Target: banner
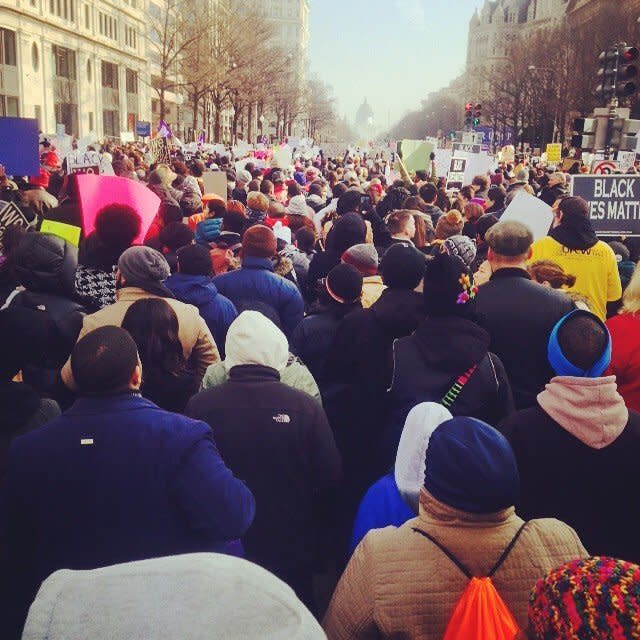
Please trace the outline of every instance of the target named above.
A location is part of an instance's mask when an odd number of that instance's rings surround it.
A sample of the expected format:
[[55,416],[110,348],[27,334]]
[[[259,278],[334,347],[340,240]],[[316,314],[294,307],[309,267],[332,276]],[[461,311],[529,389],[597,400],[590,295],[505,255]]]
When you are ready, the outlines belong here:
[[27,228],[31,225],[17,205],[12,202],[0,201],[0,248],[2,248],[2,242],[6,228],[17,225]]
[[6,175],[21,176],[33,176],[38,175],[40,167],[39,156],[39,144],[38,123],[36,119],[26,118],[0,117],[0,165],[4,165]]
[[604,236],[640,236],[640,177],[625,175],[577,175],[572,178],[571,189],[571,194],[585,199],[589,205],[590,219],[596,234]]
[[550,164],[556,164],[560,163],[562,159],[561,155],[562,149],[562,144],[558,143],[551,143],[546,145],[547,162]]
[[158,164],[164,163],[167,164],[170,162],[170,155],[168,143],[166,137],[157,137],[149,141],[149,151],[153,163]]
[[80,152],[76,151],[71,153],[66,156],[67,174],[100,174],[101,158],[99,152],[95,151],[90,151]]

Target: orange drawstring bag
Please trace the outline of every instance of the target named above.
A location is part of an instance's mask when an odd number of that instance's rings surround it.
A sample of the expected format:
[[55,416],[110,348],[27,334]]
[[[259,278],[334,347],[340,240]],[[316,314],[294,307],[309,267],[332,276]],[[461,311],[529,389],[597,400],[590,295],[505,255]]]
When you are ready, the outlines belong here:
[[494,566],[486,577],[476,577],[447,549],[430,535],[414,527],[414,531],[424,536],[437,546],[469,579],[469,583],[460,597],[449,621],[443,640],[513,640],[519,631],[516,621],[492,582],[492,577],[504,562],[513,548],[525,527],[526,522],[518,531]]

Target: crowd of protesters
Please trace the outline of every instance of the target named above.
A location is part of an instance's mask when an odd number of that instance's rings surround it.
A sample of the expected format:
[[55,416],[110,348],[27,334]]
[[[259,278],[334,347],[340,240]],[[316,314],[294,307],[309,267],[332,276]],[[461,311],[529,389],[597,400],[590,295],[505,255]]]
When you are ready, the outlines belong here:
[[[101,149],[117,176],[146,184],[162,202],[147,230],[136,207],[114,202],[97,213],[94,232],[82,234],[78,245],[39,229],[44,219],[84,227],[76,183],[53,148],[43,148],[38,176],[0,176],[1,198],[16,204],[31,225],[4,229],[0,267],[0,638],[29,638],[193,638],[210,637],[449,638],[468,588],[489,589],[501,600],[482,620],[499,620],[509,635],[456,635],[462,637],[554,639],[640,638],[640,517],[633,500],[640,436],[640,247],[632,238],[606,243],[592,230],[587,202],[567,194],[568,175],[551,167],[505,162],[452,195],[432,169],[391,180],[389,161],[361,156],[294,158],[290,167],[248,157],[241,168],[217,154],[174,155],[170,163],[155,163],[143,149],[131,145]],[[554,218],[547,236],[535,240],[528,225],[501,217],[520,189],[552,205]],[[227,193],[206,193],[202,175],[213,170],[226,174]]]

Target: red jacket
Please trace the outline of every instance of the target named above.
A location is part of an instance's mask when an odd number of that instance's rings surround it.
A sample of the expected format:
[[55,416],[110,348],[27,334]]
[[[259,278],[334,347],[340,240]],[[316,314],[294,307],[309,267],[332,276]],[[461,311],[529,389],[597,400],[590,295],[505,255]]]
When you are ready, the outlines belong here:
[[624,313],[609,319],[606,323],[612,337],[612,359],[607,374],[613,374],[617,377],[618,390],[624,399],[628,408],[640,412],[640,314]]

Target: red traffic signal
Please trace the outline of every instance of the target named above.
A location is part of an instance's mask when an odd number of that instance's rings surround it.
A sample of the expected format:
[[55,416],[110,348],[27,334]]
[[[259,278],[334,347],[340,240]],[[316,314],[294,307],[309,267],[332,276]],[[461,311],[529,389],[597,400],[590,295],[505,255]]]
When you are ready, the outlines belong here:
[[640,58],[640,52],[638,48],[634,47],[622,47],[619,53],[621,62],[625,64],[636,61]]
[[473,108],[473,104],[471,102],[467,102],[465,106],[465,111],[471,111]]

